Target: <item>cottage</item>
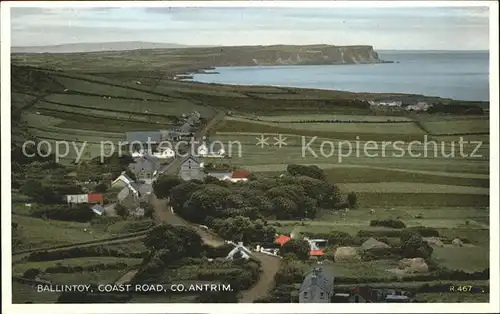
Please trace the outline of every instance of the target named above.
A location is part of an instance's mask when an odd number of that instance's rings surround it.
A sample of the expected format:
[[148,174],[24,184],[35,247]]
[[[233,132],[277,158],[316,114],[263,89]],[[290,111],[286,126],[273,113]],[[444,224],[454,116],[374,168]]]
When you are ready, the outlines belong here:
[[233,171],[232,174],[230,181],[234,182],[247,181],[248,179],[249,173],[245,171]]
[[128,186],[135,181],[129,177],[126,173],[127,172],[122,172],[122,174],[113,181],[112,180],[111,187],[114,188],[120,187],[122,188]]
[[130,186],[125,187],[118,193],[117,198],[117,203],[118,203],[128,208],[136,208],[140,201],[140,195],[137,188],[137,190],[136,190],[134,185],[130,185]]
[[201,166],[201,162],[195,157],[191,155],[186,156],[181,162],[181,165],[179,173],[180,177],[184,180],[187,181],[195,179],[199,179],[200,180],[204,178],[203,168]]
[[79,204],[88,203],[88,194],[79,194],[77,195],[67,195],[66,198],[68,204]]
[[157,157],[151,156],[146,156],[135,159],[135,162],[129,165],[129,169],[134,173],[138,180],[143,180],[149,183],[151,182],[160,167],[160,163]]
[[160,159],[164,159],[173,158],[175,157],[175,151],[170,148],[166,148],[164,149],[163,149],[158,152],[153,153],[153,157]]
[[243,242],[239,242],[235,247],[234,249],[230,251],[226,258],[228,260],[233,260],[236,256],[240,255],[241,257],[245,259],[249,259],[251,256],[251,251],[243,245]]
[[205,157],[209,154],[208,148],[207,148],[206,144],[202,143],[204,144],[202,144],[197,148],[197,152],[198,156]]
[[321,268],[315,268],[306,275],[300,287],[299,294],[299,303],[330,303],[334,292],[334,280],[333,276]]
[[100,216],[102,216],[104,214],[105,210],[103,206],[99,205],[95,205],[90,207],[93,212]]
[[230,180],[232,176],[232,172],[210,172],[206,174],[209,176],[214,177],[220,180]]

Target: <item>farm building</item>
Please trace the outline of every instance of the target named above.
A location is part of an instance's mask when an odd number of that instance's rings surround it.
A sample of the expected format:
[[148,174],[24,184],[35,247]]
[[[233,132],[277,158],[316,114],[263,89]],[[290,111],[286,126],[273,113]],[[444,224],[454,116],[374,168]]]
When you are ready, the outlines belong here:
[[315,268],[306,275],[300,287],[299,294],[299,303],[330,303],[334,292],[334,277],[323,269],[321,268]]
[[130,185],[130,186],[125,187],[118,193],[117,198],[117,203],[118,203],[130,209],[131,208],[136,208],[139,203],[140,199],[140,194],[137,189],[135,189],[134,185]]
[[201,161],[200,161],[195,157],[191,155],[186,156],[181,162],[181,165],[179,173],[180,177],[184,180],[187,181],[195,179],[200,179],[200,180],[204,178],[204,174],[203,169],[201,166]]
[[135,162],[129,165],[129,169],[134,173],[138,180],[143,180],[149,183],[151,182],[160,167],[160,163],[157,157],[151,156],[144,156],[135,159]]
[[231,260],[233,260],[237,255],[241,255],[241,257],[245,259],[249,259],[251,256],[251,251],[243,245],[243,242],[239,242],[228,254],[226,258],[226,259]]
[[112,180],[111,186],[112,188],[116,188],[120,187],[122,188],[128,186],[135,181],[129,177],[125,172],[121,172],[123,173],[113,181]]
[[103,206],[99,205],[93,205],[91,208],[91,210],[95,213],[100,216],[104,214],[105,210]]
[[98,204],[102,205],[104,202],[104,197],[102,194],[94,193],[92,194],[86,194],[70,195],[66,195],[66,199],[68,204],[82,204],[86,203],[93,204]]

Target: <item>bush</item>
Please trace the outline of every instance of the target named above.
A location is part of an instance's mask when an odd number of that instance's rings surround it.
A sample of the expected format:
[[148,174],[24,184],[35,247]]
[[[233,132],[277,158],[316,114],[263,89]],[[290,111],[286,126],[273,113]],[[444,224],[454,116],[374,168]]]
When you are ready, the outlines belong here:
[[401,229],[406,228],[406,226],[404,222],[398,219],[390,219],[386,220],[371,220],[370,222],[370,226],[378,226],[392,228],[397,229]]
[[423,239],[420,235],[416,234],[411,234],[407,238],[407,234],[403,234],[401,240],[401,255],[406,258],[413,258],[420,257],[426,259],[430,257],[434,249],[425,241]]
[[350,208],[352,209],[357,207],[357,197],[355,193],[354,192],[350,192],[347,196],[347,203],[349,207]]
[[34,279],[43,272],[40,270],[36,268],[29,268],[31,269],[27,269],[23,274],[23,277],[29,279]]
[[35,206],[31,212],[31,216],[39,218],[50,219],[65,221],[88,222],[92,220],[95,216],[95,214],[90,208],[89,204],[74,205],[76,206],[70,207],[65,204],[56,204],[52,205],[39,205]]
[[423,237],[438,237],[440,236],[439,231],[434,228],[428,227],[424,227],[418,226],[420,227],[411,227],[407,228],[408,230],[416,233],[422,236]]
[[328,245],[348,246],[354,244],[354,238],[349,234],[345,232],[339,231],[333,231],[328,234],[327,238],[328,242]]
[[310,246],[308,242],[303,240],[294,240],[292,239],[283,245],[280,249],[280,255],[283,255],[291,253],[296,255],[295,256],[300,260],[305,260],[309,259],[310,255]]

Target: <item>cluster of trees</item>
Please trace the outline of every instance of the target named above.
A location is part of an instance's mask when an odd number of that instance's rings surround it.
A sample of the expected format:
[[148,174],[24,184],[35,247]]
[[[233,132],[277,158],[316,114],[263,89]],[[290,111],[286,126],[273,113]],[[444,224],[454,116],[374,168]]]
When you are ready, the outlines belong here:
[[[215,219],[223,219],[240,216],[256,219],[270,217],[283,220],[314,218],[318,209],[323,208],[330,209],[337,208],[342,201],[338,187],[326,181],[323,171],[316,166],[289,165],[287,171],[289,175],[273,178],[251,176],[249,181],[245,184],[233,184],[215,179],[208,179],[204,182],[195,180],[187,182],[182,182],[176,177],[167,176],[159,178],[154,186],[154,193],[161,198],[170,198],[170,203],[177,214],[190,221],[202,224],[208,224]],[[349,202],[354,208],[356,202],[355,195],[351,195]]]
[[371,220],[370,222],[370,226],[378,226],[392,228],[397,229],[401,229],[406,228],[406,224],[402,221],[398,219],[389,219],[385,220]]
[[95,214],[90,208],[89,204],[78,204],[71,207],[66,204],[51,204],[47,205],[43,204],[36,204],[33,208],[30,215],[37,218],[58,220],[65,221],[88,222],[92,220],[95,216]]
[[40,251],[34,252],[28,255],[26,259],[28,261],[50,261],[74,258],[87,257],[109,256],[110,257],[137,258],[143,258],[147,252],[129,252],[114,248],[100,246],[92,247],[77,247],[66,249],[55,250],[47,251]]
[[249,217],[237,216],[233,218],[223,219],[216,219],[211,222],[211,226],[214,231],[223,238],[229,240],[236,242],[240,241],[246,244],[257,243],[273,242],[275,237],[276,231],[274,227],[267,225],[265,221],[261,220],[251,220]]

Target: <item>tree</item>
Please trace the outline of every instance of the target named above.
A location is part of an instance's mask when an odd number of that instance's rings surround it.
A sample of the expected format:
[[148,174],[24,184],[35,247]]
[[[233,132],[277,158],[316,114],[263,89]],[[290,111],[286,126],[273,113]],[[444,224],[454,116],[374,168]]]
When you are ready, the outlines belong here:
[[347,196],[347,201],[349,208],[351,208],[352,209],[357,207],[357,197],[355,193],[354,192],[350,192]]
[[296,240],[292,239],[284,244],[280,249],[280,255],[284,255],[289,253],[293,253],[300,260],[305,260],[309,259],[310,255],[310,246],[308,242],[304,240]]
[[40,181],[36,180],[32,180],[30,179],[25,182],[20,189],[21,193],[32,198],[35,202],[47,204],[54,203],[59,203],[63,200],[55,193],[53,189],[43,185]]
[[287,172],[293,176],[306,176],[317,179],[321,180],[325,180],[325,176],[323,170],[318,167],[319,166],[313,165],[309,166],[301,165],[296,165],[292,164],[287,166]]
[[123,205],[118,203],[118,204],[115,205],[115,210],[118,216],[123,217],[128,217],[129,215],[129,210]]
[[34,279],[42,273],[40,269],[34,268],[29,268],[23,273],[23,277],[29,279]]
[[203,242],[199,234],[194,230],[190,228],[182,226],[176,226],[163,224],[153,228],[147,235],[144,241],[145,246],[151,251],[158,252],[161,260],[167,263],[184,257],[189,257],[200,256],[203,251]]
[[154,193],[158,198],[163,199],[168,198],[170,195],[170,191],[175,187],[183,183],[182,179],[176,176],[172,175],[163,175],[165,176],[160,176],[153,184],[153,189]]
[[105,183],[101,183],[97,185],[94,188],[94,192],[99,193],[104,193],[108,190],[108,186]]
[[406,240],[401,242],[401,255],[406,258],[413,258],[420,257],[425,259],[429,259],[434,249],[419,235],[412,233]]
[[214,185],[207,185],[192,193],[191,197],[189,199],[184,205],[181,212],[179,212],[184,218],[193,222],[204,223],[207,217],[218,217],[222,215],[223,210],[227,208],[228,199],[232,193],[229,189]]
[[328,235],[327,240],[328,238],[328,244],[331,245],[348,246],[353,244],[354,240],[352,236],[346,232],[340,231],[331,231]]
[[170,203],[176,212],[181,212],[185,202],[189,199],[194,192],[203,187],[203,185],[197,183],[192,181],[188,181],[177,186],[171,189],[170,194]]

